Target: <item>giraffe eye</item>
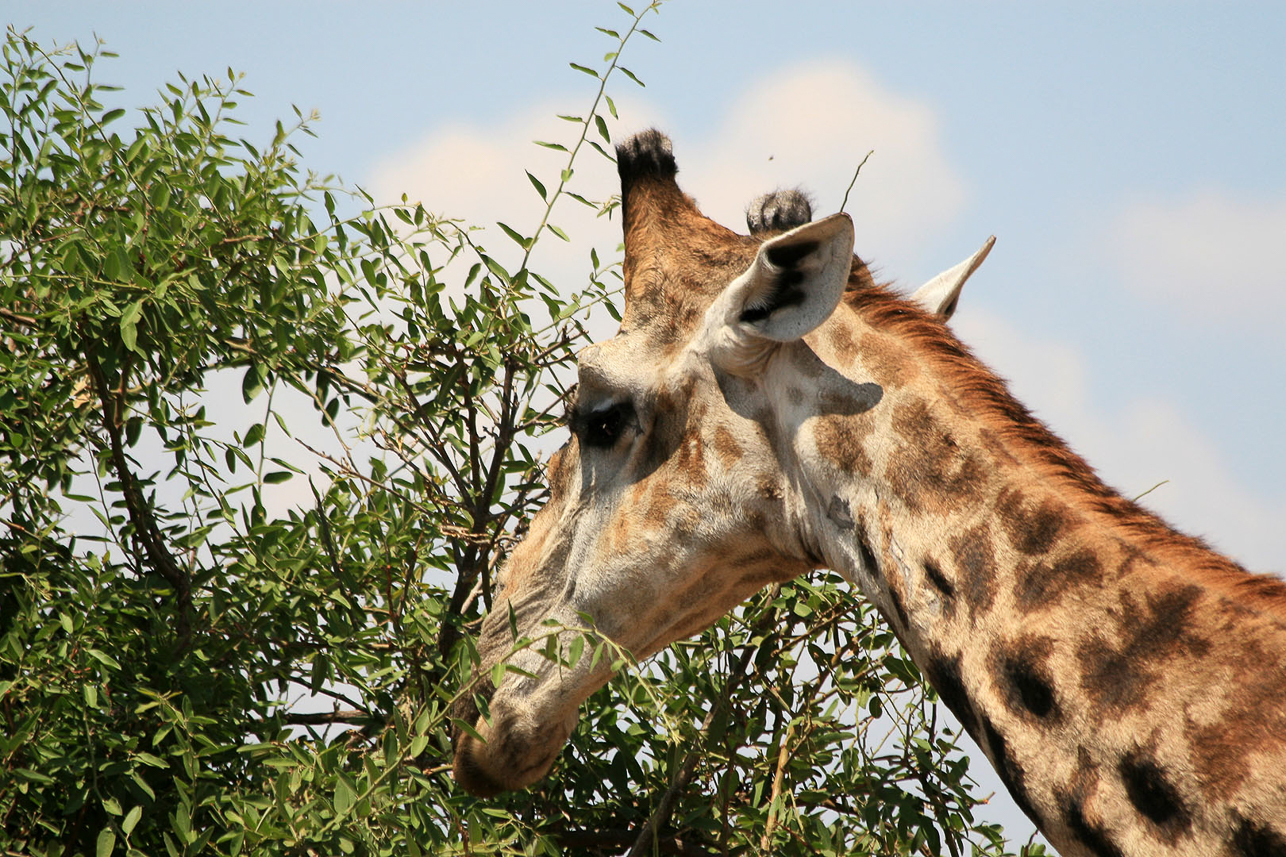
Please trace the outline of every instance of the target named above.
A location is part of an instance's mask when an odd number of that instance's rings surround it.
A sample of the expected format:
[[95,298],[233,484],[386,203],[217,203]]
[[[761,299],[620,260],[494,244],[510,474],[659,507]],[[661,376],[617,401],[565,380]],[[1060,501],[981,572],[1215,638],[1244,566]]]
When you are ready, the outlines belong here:
[[591,447],[600,448],[609,448],[615,445],[628,422],[632,409],[629,404],[619,403],[589,413],[584,418],[580,431],[583,443]]

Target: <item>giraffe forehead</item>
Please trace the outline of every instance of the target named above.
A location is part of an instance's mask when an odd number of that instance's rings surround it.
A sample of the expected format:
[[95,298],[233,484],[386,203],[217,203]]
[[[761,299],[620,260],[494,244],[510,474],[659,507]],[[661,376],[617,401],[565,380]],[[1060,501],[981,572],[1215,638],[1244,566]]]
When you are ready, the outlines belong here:
[[671,361],[664,355],[652,351],[636,336],[621,333],[610,339],[585,347],[577,356],[579,398],[588,401],[607,399],[623,394],[638,400],[650,397],[650,392],[662,382],[667,374],[666,367]]
[[663,242],[652,246],[650,256],[639,259],[626,258],[626,300],[621,332],[639,336],[651,349],[671,349],[690,340],[698,331],[706,313],[719,294],[753,264],[760,243],[758,239],[737,235],[721,228],[682,245]]

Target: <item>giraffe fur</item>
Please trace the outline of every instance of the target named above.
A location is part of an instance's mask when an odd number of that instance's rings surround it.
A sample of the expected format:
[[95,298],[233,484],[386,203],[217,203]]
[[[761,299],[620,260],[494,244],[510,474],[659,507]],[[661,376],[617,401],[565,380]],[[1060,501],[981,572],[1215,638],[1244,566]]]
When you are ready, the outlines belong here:
[[[1086,463],[1033,416],[945,325],[978,254],[909,299],[877,283],[852,249],[852,225],[842,213],[815,222],[796,205],[756,201],[747,237],[708,220],[679,188],[669,139],[649,130],[618,147],[625,246],[625,309],[619,334],[582,352],[569,442],[549,463],[550,498],[508,560],[497,601],[478,638],[482,675],[509,653],[514,632],[534,634],[548,618],[574,626],[589,615],[599,631],[642,658],[703,629],[762,586],[823,567],[839,570],[872,603],[990,761],[1019,806],[1064,855],[1281,855],[1286,849],[1286,585],[1274,577],[1252,574],[1106,486]],[[602,661],[559,670],[537,654],[520,652],[498,687],[483,683],[489,718],[467,701],[456,710],[486,740],[457,735],[454,775],[468,791],[484,795],[528,785],[545,774],[571,731],[579,704],[611,676]]]

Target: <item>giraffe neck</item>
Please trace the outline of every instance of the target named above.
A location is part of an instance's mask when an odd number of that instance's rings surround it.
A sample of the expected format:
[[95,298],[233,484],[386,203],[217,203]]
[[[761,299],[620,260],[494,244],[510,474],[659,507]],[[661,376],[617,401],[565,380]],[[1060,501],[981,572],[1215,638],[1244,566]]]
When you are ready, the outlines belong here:
[[[862,407],[827,409],[825,388],[821,408],[794,433],[804,475],[804,544],[850,579],[875,603],[950,709],[988,756],[1018,804],[1064,854],[1286,854],[1286,618],[1280,585],[1254,577],[1109,491],[1065,447],[1031,448],[1044,429],[999,423],[993,401],[979,406],[931,384],[847,379],[852,388],[875,384]],[[1020,422],[1027,414],[1015,405],[1000,415]]]

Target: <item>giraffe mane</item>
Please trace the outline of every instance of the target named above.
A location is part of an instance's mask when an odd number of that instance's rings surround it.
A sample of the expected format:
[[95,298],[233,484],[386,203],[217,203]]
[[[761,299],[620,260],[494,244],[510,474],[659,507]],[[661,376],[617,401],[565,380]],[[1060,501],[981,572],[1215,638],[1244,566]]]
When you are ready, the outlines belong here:
[[1185,555],[1193,580],[1244,604],[1268,612],[1286,624],[1286,583],[1272,575],[1253,573],[1214,550],[1201,539],[1178,531],[1157,515],[1108,486],[1087,463],[1011,394],[1008,385],[971,352],[943,322],[882,284],[875,284],[864,266],[855,268],[843,303],[875,329],[894,333],[903,343],[909,343],[937,369],[959,399],[974,408],[1009,451],[1071,489],[1083,509],[1105,517],[1160,556]]

